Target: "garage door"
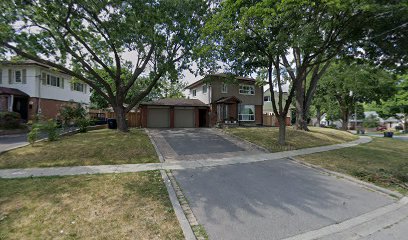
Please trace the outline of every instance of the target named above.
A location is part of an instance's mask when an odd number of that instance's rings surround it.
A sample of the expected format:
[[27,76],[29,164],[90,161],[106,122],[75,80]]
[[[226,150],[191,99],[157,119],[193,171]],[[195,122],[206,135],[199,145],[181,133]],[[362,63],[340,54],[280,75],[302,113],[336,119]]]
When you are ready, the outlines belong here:
[[194,109],[192,108],[175,108],[174,113],[174,126],[177,128],[193,128],[194,126]]
[[166,128],[170,127],[170,121],[169,116],[170,118],[170,113],[169,108],[148,108],[148,112],[147,125],[149,128]]

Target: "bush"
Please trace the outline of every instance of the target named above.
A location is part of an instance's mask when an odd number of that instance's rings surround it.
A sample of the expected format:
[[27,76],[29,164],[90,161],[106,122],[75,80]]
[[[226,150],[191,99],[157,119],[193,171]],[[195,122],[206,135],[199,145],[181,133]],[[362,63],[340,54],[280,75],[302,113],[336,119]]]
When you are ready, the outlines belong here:
[[78,118],[80,119],[76,119],[76,124],[79,128],[79,132],[83,133],[87,132],[87,127],[90,126],[91,121],[89,119],[83,118]]
[[371,115],[366,118],[365,118],[363,122],[363,126],[366,128],[376,128],[379,124],[379,119],[372,115]]
[[34,127],[33,127],[31,131],[28,134],[27,138],[28,142],[32,145],[34,145],[34,143],[38,140],[38,136],[40,129],[36,126]]
[[70,123],[76,119],[78,119],[85,118],[86,114],[86,110],[83,108],[78,104],[74,105],[75,104],[72,104],[68,105],[62,106],[60,110],[59,109],[59,114],[64,125],[66,126],[70,125]]
[[41,129],[45,131],[46,132],[48,136],[48,140],[50,141],[54,141],[58,139],[59,134],[58,133],[58,127],[56,121],[50,119],[50,120],[45,123],[41,125]]
[[20,128],[20,124],[21,118],[20,114],[16,112],[0,112],[0,128],[7,129],[15,129]]

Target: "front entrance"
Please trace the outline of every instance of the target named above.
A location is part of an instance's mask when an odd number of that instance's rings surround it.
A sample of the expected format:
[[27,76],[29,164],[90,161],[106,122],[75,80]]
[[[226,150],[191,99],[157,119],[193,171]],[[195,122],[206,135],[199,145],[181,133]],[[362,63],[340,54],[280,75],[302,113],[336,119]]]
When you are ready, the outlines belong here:
[[199,109],[199,127],[207,127],[207,109]]
[[22,97],[14,97],[13,106],[13,112],[17,112],[21,115],[21,119],[23,120],[27,120],[28,118],[28,98]]

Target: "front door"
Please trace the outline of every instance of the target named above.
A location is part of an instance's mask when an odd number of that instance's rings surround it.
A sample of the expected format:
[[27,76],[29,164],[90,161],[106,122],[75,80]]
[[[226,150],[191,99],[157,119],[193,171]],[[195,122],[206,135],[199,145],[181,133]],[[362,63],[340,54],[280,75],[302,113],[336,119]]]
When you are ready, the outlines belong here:
[[207,110],[205,109],[199,109],[199,127],[206,127],[207,125]]
[[13,112],[17,112],[21,115],[21,119],[26,120],[28,119],[28,98],[15,97],[13,103]]

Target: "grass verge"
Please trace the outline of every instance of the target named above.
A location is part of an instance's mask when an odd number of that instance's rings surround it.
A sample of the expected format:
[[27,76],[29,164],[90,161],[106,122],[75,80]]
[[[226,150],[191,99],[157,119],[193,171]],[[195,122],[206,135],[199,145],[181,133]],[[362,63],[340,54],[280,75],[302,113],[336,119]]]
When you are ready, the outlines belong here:
[[374,138],[372,142],[348,148],[313,154],[296,157],[296,159],[320,166],[330,170],[347,174],[358,178],[365,181],[371,182],[380,186],[401,192],[403,194],[408,194],[408,142],[385,138]]
[[129,164],[159,162],[153,146],[145,132],[139,129],[133,129],[128,133],[122,133],[114,130],[104,129],[62,137],[59,141],[49,142],[45,141],[37,143],[33,146],[28,146],[6,152],[0,155],[0,168],[17,168],[40,167],[67,166],[92,165],[119,164]]
[[263,127],[261,128],[234,128],[226,129],[227,133],[237,136],[267,149],[271,152],[275,152],[299,149],[313,147],[336,144],[342,143],[358,139],[358,137],[347,132],[328,128],[321,128],[311,127],[309,132],[295,130],[291,127],[287,127],[286,138],[286,145],[281,147],[278,143],[278,133],[279,129],[274,127]]
[[164,184],[159,171],[131,174],[84,175],[80,176],[16,179],[8,180],[0,179],[0,239],[183,239],[183,234],[175,215]]

